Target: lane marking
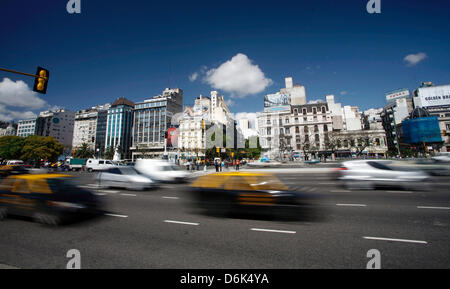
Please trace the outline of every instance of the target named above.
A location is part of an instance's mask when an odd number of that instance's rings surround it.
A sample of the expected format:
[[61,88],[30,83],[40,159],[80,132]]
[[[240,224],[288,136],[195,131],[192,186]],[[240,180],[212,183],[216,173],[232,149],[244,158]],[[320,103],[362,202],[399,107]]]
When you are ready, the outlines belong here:
[[350,206],[361,207],[365,207],[368,205],[364,204],[336,204],[336,206]]
[[437,209],[446,210],[450,210],[450,207],[440,207],[424,206],[417,206],[418,209]]
[[96,195],[101,196],[108,195],[106,193],[93,193]]
[[166,199],[179,199],[179,197],[166,197],[164,196],[161,198]]
[[271,232],[280,233],[290,234],[294,234],[297,232],[295,231],[278,230],[268,229],[253,228],[249,229],[253,231]]
[[348,193],[352,191],[348,190],[345,190],[341,189],[343,190],[330,190],[330,192],[335,193]]
[[136,194],[122,193],[119,195],[126,196],[136,196]]
[[338,183],[332,182],[319,182],[316,184],[321,185],[335,185]]
[[414,192],[410,191],[385,191],[388,193],[394,193],[407,194],[411,194]]
[[108,190],[98,190],[98,192],[104,193],[108,193],[115,194],[119,192],[120,191]]
[[116,217],[124,218],[128,218],[128,217],[127,215],[113,214],[108,213],[104,214],[107,216]]
[[372,240],[393,241],[396,242],[401,242],[414,243],[427,244],[427,242],[425,241],[416,240],[398,239],[389,238],[373,237],[369,237],[365,236],[362,238]]
[[168,220],[164,220],[164,222],[169,223],[181,224],[186,225],[190,225],[197,226],[200,224],[198,223],[186,222],[180,221]]

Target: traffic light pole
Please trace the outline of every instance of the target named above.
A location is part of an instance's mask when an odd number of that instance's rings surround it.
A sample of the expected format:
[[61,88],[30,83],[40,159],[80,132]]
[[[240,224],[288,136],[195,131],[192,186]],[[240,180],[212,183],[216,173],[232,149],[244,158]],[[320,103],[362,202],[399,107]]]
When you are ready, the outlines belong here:
[[42,77],[38,75],[26,73],[13,70],[2,68],[0,68],[0,71],[2,71],[18,74],[24,75],[36,78],[45,78],[47,77]]

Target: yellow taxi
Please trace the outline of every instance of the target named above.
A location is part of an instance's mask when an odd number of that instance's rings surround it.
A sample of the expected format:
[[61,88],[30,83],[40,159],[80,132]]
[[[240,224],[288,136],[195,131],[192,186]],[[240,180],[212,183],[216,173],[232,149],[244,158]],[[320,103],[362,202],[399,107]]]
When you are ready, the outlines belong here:
[[237,210],[242,211],[253,212],[257,211],[262,212],[268,211],[275,208],[282,212],[295,208],[300,204],[300,194],[293,191],[279,180],[276,176],[266,173],[238,172],[227,172],[225,173],[216,173],[202,176],[198,178],[190,185],[192,195],[195,201],[200,207],[219,211],[224,210],[228,212]]
[[10,215],[16,215],[30,217],[41,223],[52,225],[57,225],[73,217],[78,216],[82,213],[95,213],[99,211],[100,207],[100,202],[97,196],[87,190],[77,187],[72,180],[72,176],[61,174],[10,174],[0,178],[0,220]]

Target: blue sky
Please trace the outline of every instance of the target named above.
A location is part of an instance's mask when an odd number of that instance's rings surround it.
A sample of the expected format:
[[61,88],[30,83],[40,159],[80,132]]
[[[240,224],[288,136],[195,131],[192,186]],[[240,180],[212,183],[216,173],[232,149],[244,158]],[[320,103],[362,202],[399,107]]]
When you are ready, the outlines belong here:
[[[326,94],[335,94],[338,101],[344,104],[358,105],[362,109],[384,106],[385,102],[384,93],[399,88],[416,89],[421,81],[432,81],[436,84],[450,84],[450,1],[417,1],[381,0],[381,14],[369,14],[366,10],[367,0],[328,1],[324,0],[310,1],[147,1],[81,0],[81,14],[67,14],[66,9],[67,0],[30,1],[26,0],[3,0],[0,12],[1,24],[0,66],[27,72],[35,72],[37,65],[48,68],[51,74],[47,95],[29,96],[28,100],[38,97],[45,101],[48,107],[58,106],[76,110],[108,102],[123,96],[135,101],[140,101],[158,94],[166,87],[183,88],[185,104],[191,104],[199,94],[206,95],[223,80],[206,81],[206,72],[219,67],[239,54],[245,55],[251,62],[250,68],[257,66],[264,76],[254,81],[266,80],[266,85],[256,87],[251,94],[233,91],[234,83],[229,90],[217,89],[228,98],[233,97],[232,112],[254,112],[263,110],[263,96],[268,93],[274,93],[284,86],[284,77],[293,76],[294,82],[306,86],[307,100],[324,99]],[[0,116],[3,110],[10,111],[9,118],[31,110],[19,102],[11,106],[0,92]],[[32,88],[33,79],[0,71],[0,82],[6,77],[14,81],[23,80]],[[404,59],[409,54],[426,56],[414,65],[409,65]],[[194,82],[188,78],[195,73],[199,75]]]

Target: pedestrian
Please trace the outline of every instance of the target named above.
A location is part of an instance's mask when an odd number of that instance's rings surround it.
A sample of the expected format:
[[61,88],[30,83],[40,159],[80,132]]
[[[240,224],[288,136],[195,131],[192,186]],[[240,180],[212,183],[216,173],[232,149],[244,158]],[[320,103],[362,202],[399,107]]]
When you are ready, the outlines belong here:
[[220,171],[222,172],[224,168],[225,164],[224,160],[223,162],[222,160]]
[[215,160],[214,162],[216,170],[216,172],[219,172],[219,165],[218,160]]
[[240,161],[238,160],[236,160],[236,171],[240,171],[239,170]]

